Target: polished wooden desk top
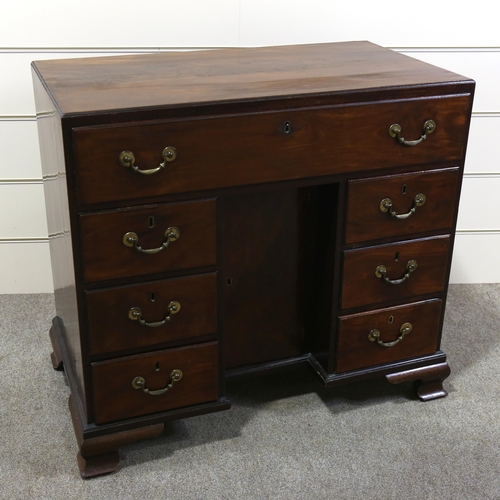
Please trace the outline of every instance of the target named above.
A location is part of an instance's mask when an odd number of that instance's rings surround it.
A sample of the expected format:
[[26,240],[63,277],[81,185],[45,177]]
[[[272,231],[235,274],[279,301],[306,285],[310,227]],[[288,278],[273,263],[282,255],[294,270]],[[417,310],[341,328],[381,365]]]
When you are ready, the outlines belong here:
[[163,53],[49,61],[37,61],[36,65],[62,114],[98,113],[139,108],[180,106],[220,102],[318,96],[379,89],[425,86],[443,83],[470,82],[467,78],[383,48],[368,42],[354,42],[245,49],[246,48],[187,52],[167,52]]

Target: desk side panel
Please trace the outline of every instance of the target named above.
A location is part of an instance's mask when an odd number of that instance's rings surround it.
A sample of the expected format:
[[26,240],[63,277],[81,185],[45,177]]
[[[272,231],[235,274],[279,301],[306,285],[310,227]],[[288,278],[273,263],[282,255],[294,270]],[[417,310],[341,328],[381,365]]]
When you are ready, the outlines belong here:
[[55,295],[56,313],[62,322],[61,333],[69,358],[64,360],[64,366],[72,391],[77,390],[81,401],[85,400],[84,386],[83,382],[84,378],[80,337],[77,300],[68,195],[61,119],[51,99],[35,71],[33,71],[33,77],[42,168],[50,251]]

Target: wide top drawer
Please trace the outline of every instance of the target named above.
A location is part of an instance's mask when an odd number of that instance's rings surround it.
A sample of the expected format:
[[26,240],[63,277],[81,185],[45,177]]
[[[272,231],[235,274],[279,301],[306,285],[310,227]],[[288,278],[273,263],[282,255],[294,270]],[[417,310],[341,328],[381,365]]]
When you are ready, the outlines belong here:
[[[251,114],[77,128],[73,129],[79,204],[88,204],[198,191],[227,187],[371,170],[391,167],[455,161],[462,159],[471,95],[359,104]],[[389,129],[396,124],[400,126],[399,139],[418,141],[425,135],[418,145],[410,147],[389,134]],[[429,120],[433,120],[435,126],[424,129]]]

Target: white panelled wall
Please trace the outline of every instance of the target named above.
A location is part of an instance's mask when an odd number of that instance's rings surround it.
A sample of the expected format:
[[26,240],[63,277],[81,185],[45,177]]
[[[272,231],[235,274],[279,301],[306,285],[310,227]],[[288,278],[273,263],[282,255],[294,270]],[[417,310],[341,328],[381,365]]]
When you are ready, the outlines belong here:
[[150,0],[143,2],[132,0],[44,0],[16,0],[3,9],[0,36],[0,197],[0,293],[36,293],[53,291],[30,65],[32,60],[95,56],[168,50],[296,44],[356,40],[367,40],[475,79],[477,83],[451,278],[454,283],[500,282],[500,267],[493,265],[500,248],[500,213],[496,198],[500,190],[500,34],[489,0],[477,0],[470,6],[460,7],[456,1],[444,0],[420,9],[408,2],[385,8],[370,0],[351,2],[339,0]]

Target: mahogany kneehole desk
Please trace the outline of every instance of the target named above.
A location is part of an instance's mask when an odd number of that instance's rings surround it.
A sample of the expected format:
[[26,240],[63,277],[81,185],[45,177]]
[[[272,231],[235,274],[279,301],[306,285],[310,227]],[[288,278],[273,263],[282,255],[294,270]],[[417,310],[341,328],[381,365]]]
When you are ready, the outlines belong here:
[[440,343],[474,87],[474,81],[365,42],[95,58],[35,62],[33,68],[57,313],[50,331],[54,369],[64,368],[71,390],[70,407],[79,448],[78,461],[82,478],[116,471],[120,445],[161,434],[165,421],[228,409],[231,405],[224,393],[225,377],[262,373],[309,364],[327,387],[365,378],[385,376],[391,383],[416,380],[422,401],[447,395],[441,383],[451,373]]

